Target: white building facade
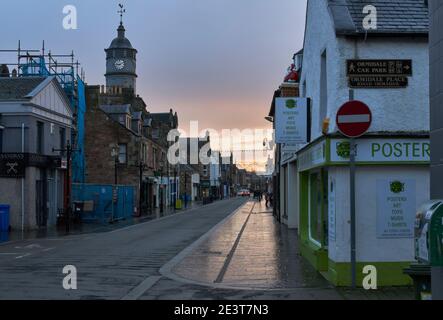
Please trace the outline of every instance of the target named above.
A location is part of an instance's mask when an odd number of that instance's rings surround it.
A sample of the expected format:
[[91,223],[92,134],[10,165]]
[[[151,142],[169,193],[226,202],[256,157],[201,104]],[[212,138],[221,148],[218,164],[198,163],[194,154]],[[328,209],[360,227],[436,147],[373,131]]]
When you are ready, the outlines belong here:
[[[429,74],[427,5],[421,0],[396,4],[412,14],[403,14],[401,10],[390,10],[395,1],[371,1],[377,10],[378,20],[377,29],[365,30],[363,26],[363,2],[355,0],[309,0],[308,5],[302,71],[300,82],[300,95],[311,99],[311,142],[299,150],[296,156],[298,176],[293,188],[289,183],[289,191],[296,190],[299,196],[297,217],[303,255],[335,285],[349,285],[351,281],[349,141],[339,133],[335,121],[338,109],[349,100],[359,100],[368,105],[372,112],[372,123],[368,134],[356,140],[356,236],[357,284],[362,285],[363,268],[368,265],[376,266],[378,273],[378,285],[406,285],[412,281],[401,271],[414,260],[414,245],[413,234],[416,209],[429,198],[429,167],[430,155],[429,132]],[[406,75],[408,84],[388,83],[360,87],[351,86],[347,67],[349,60],[399,61],[403,60],[412,61],[412,75]]]

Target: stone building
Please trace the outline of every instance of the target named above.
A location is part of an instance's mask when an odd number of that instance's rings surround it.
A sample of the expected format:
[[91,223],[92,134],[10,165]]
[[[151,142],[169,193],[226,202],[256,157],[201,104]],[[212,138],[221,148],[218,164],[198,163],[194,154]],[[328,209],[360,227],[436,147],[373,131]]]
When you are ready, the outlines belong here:
[[176,168],[169,166],[166,155],[169,145],[167,138],[168,131],[178,128],[178,116],[171,111],[168,113],[152,114],[148,112],[146,103],[136,92],[136,56],[137,52],[125,35],[125,29],[122,22],[117,30],[118,34],[106,51],[106,86],[88,86],[86,95],[88,108],[85,118],[85,130],[86,140],[85,144],[86,162],[86,182],[92,184],[127,185],[136,187],[137,193],[135,207],[138,214],[145,214],[160,206],[172,205],[177,195],[178,180]]

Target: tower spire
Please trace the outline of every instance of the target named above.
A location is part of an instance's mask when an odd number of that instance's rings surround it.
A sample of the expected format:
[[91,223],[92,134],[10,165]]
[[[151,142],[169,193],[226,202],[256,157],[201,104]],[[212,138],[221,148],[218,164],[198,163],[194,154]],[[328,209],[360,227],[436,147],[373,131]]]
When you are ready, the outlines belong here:
[[118,12],[120,15],[120,25],[123,25],[123,16],[125,12],[126,14],[126,9],[125,9],[123,4],[120,3],[119,5],[120,9]]

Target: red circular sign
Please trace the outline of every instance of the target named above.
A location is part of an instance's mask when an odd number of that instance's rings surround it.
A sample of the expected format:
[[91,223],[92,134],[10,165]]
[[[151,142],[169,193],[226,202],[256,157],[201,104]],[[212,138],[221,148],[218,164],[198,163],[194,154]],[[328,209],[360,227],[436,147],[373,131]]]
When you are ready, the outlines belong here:
[[368,106],[364,103],[360,101],[351,101],[346,103],[341,107],[337,113],[336,121],[339,131],[344,135],[350,138],[355,138],[359,137],[363,135],[367,132],[371,125],[372,121],[372,114]]

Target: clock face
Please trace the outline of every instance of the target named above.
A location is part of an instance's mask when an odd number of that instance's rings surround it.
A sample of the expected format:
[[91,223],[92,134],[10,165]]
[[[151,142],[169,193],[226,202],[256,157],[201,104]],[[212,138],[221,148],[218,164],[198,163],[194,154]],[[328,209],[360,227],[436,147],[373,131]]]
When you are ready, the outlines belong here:
[[118,60],[115,62],[115,66],[117,70],[122,70],[125,66],[125,62],[122,60]]

